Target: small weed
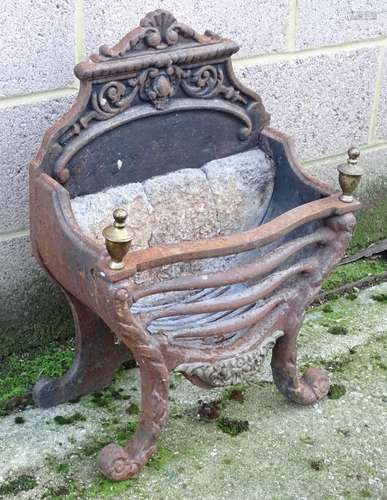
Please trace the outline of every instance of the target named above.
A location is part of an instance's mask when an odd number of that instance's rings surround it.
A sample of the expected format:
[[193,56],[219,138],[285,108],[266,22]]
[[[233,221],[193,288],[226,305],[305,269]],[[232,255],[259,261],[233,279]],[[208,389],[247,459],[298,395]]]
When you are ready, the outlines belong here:
[[87,418],[78,412],[77,412],[72,415],[66,416],[58,415],[54,417],[54,420],[56,424],[61,425],[69,425],[74,423],[77,422],[85,421],[86,419]]
[[222,463],[226,465],[231,465],[232,463],[232,459],[228,457],[224,457],[222,460]]
[[322,470],[323,466],[323,462],[320,460],[311,460],[310,463],[311,468],[316,471],[318,471]]
[[14,420],[15,424],[16,424],[20,425],[25,423],[25,419],[21,416],[16,416]]
[[235,436],[241,433],[249,430],[249,423],[248,421],[232,419],[224,417],[217,421],[217,427],[223,432]]
[[338,325],[336,325],[328,328],[328,332],[332,334],[333,335],[346,335],[348,334],[348,330],[346,327]]
[[336,400],[339,399],[345,395],[346,391],[345,387],[343,385],[337,384],[332,384],[329,390],[328,394],[328,398],[332,400]]

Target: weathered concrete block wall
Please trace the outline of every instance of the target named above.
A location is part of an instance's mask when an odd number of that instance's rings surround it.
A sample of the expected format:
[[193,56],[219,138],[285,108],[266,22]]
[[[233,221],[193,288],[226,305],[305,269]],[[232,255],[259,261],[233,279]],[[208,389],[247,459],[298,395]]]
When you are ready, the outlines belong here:
[[171,10],[178,19],[202,31],[208,28],[237,40],[243,49],[234,57],[234,67],[241,80],[259,93],[272,117],[272,125],[290,133],[295,138],[297,154],[307,168],[325,178],[337,178],[334,166],[344,158],[346,150],[351,143],[359,144],[372,176],[387,174],[387,6],[380,0],[216,0],[130,0],[22,0],[16,3],[12,0],[3,0],[0,33],[2,54],[0,67],[0,325],[20,318],[30,322],[37,317],[45,318],[41,311],[42,299],[46,300],[49,311],[53,311],[61,300],[51,288],[31,256],[28,234],[28,165],[37,150],[44,131],[69,107],[77,91],[77,83],[72,71],[73,65],[104,43],[114,44],[147,12],[160,7]]

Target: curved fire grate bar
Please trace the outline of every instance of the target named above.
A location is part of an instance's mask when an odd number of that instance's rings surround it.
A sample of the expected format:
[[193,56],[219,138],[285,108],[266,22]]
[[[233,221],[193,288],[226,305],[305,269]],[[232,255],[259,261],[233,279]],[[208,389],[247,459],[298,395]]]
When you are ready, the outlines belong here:
[[280,246],[275,250],[263,256],[258,261],[240,267],[236,267],[227,271],[219,271],[191,277],[182,277],[170,280],[166,280],[148,287],[141,285],[134,288],[132,294],[133,300],[136,301],[144,297],[169,292],[218,287],[238,283],[259,278],[269,273],[306,247],[313,244],[326,244],[334,237],[334,233],[328,228],[324,228]]
[[[318,269],[318,260],[313,257],[286,269],[273,274],[258,284],[251,286],[238,287],[234,294],[234,286],[229,289],[220,289],[224,292],[215,298],[193,301],[186,304],[180,302],[172,305],[157,306],[155,307],[149,306],[147,312],[136,313],[136,307],[132,306],[132,312],[139,318],[150,333],[156,333],[160,331],[172,335],[173,339],[204,338],[211,336],[222,336],[253,325],[280,303],[284,301],[285,297],[278,295],[272,298],[273,294],[277,292],[279,287],[298,275],[310,273]],[[226,311],[232,312],[226,315]],[[168,318],[167,322],[162,320]]]
[[[151,334],[161,333],[170,337],[171,341],[206,340],[213,337],[230,339],[230,335],[252,327],[288,298],[289,293],[279,292],[289,281],[317,271],[319,267],[319,260],[315,257],[306,258],[284,269],[273,272],[276,268],[284,265],[291,257],[313,244],[323,245],[329,242],[334,234],[328,227],[303,237],[281,245],[273,251],[266,254],[256,262],[247,264],[224,271],[220,271],[196,276],[182,277],[162,282],[149,287],[140,286],[133,289],[133,297],[136,301],[131,308],[131,312]],[[177,299],[172,295],[184,291],[189,295],[185,300],[179,295]],[[148,302],[152,296],[158,297],[156,303]],[[192,290],[199,289],[196,294],[192,294]],[[168,301],[168,295],[173,296]],[[261,281],[255,282],[264,277]]]

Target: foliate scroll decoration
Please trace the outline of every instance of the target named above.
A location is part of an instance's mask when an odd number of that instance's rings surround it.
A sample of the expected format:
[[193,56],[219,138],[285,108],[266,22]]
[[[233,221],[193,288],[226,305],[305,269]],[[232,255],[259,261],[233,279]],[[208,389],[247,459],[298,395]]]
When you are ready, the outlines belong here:
[[137,48],[149,48],[159,50],[175,45],[179,40],[179,34],[188,41],[193,41],[199,43],[209,43],[217,40],[219,37],[210,32],[203,35],[198,33],[188,26],[177,21],[175,17],[169,12],[164,10],[159,9],[149,13],[140,21],[140,26],[129,33],[116,45],[111,48],[105,45],[101,46],[99,50],[99,55],[93,55],[92,59],[96,62],[119,57],[125,57],[128,53]]
[[212,364],[206,363],[192,363],[182,364],[176,367],[175,370],[188,376],[193,376],[198,378],[207,385],[213,387],[221,387],[233,385],[241,382],[253,374],[262,363],[266,355],[274,346],[278,338],[284,335],[282,331],[276,331],[271,336],[267,337],[257,350],[246,353],[233,358],[229,358]]
[[[107,120],[129,108],[137,97],[142,101],[151,103],[156,109],[161,110],[166,108],[170,98],[174,96],[179,88],[186,95],[193,98],[209,99],[220,96],[227,100],[245,107],[248,105],[248,99],[238,90],[231,85],[226,85],[223,70],[217,65],[205,65],[199,68],[185,69],[177,65],[171,64],[167,67],[162,69],[153,67],[145,70],[126,80],[108,82],[98,89],[92,91],[90,102],[90,109],[80,118],[62,138],[62,144],[66,142],[74,135],[79,135],[82,129],[86,129],[92,120]],[[252,129],[248,129],[245,135],[250,133]]]
[[82,129],[86,129],[92,120],[106,120],[129,108],[139,91],[135,87],[128,92],[128,87],[123,82],[113,81],[105,84],[97,91],[93,91],[91,97],[91,104],[92,110],[89,111],[76,122],[71,129],[65,136],[61,142],[65,142],[73,135],[78,135]]
[[224,74],[221,68],[211,65],[206,65],[196,70],[188,70],[181,83],[182,88],[185,93],[191,97],[204,98],[212,98],[221,95],[227,100],[234,102],[238,102],[242,104],[247,104],[247,99],[237,90],[231,86],[226,86],[224,83]]

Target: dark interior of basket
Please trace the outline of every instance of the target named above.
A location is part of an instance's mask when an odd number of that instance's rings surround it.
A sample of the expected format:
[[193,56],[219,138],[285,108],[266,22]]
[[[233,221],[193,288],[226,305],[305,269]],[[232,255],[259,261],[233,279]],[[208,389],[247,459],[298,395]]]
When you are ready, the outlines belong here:
[[[118,206],[125,207],[128,212],[128,225],[134,235],[132,250],[144,249],[160,245],[207,239],[235,234],[257,227],[302,204],[321,198],[322,194],[303,182],[290,166],[281,142],[270,139],[265,151],[256,144],[242,148],[243,143],[234,139],[223,145],[223,139],[214,147],[221,127],[224,133],[236,125],[222,115],[218,125],[208,120],[204,131],[198,131],[192,121],[194,115],[182,115],[178,121],[177,114],[163,115],[162,126],[155,126],[155,117],[115,129],[89,143],[74,156],[70,165],[74,173],[67,187],[72,195],[72,207],[76,220],[84,232],[103,246],[102,229],[112,221],[112,210]],[[152,333],[163,332],[176,338],[188,338],[215,343],[217,336],[240,334],[258,321],[260,317],[283,302],[289,287],[302,286],[302,275],[311,269],[314,251],[324,237],[317,231],[323,223],[316,219],[268,245],[246,252],[219,257],[199,259],[157,267],[137,273],[134,279],[137,290],[132,311]],[[277,254],[276,265],[264,266]],[[78,178],[74,165],[82,164]],[[230,151],[230,144],[237,145],[236,152]],[[140,138],[140,144],[127,138]],[[153,126],[146,133],[146,123]],[[92,168],[94,175],[85,175]],[[273,281],[273,271],[278,271]]]

